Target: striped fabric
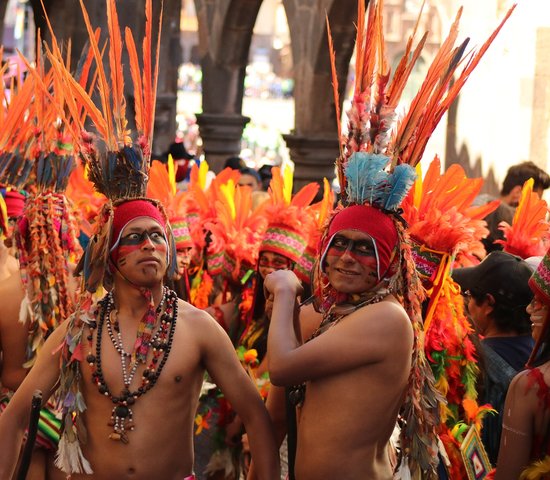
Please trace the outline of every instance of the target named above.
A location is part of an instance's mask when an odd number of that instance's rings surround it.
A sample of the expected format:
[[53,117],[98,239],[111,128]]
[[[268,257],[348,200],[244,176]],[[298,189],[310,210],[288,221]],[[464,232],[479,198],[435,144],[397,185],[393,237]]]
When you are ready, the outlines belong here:
[[[57,446],[59,442],[60,435],[61,421],[60,416],[56,412],[55,405],[51,402],[48,403],[45,407],[41,409],[38,426],[38,430],[36,440],[36,447],[51,451],[57,451]],[[6,408],[12,395],[8,392],[4,391],[0,395],[0,413],[1,415]]]

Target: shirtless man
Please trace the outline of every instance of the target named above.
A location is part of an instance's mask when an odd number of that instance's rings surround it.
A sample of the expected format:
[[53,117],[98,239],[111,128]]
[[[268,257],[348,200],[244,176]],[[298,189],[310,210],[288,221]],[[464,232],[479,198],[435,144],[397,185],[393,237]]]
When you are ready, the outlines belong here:
[[[115,206],[109,264],[113,273],[113,292],[101,301],[97,310],[89,309],[92,321],[83,327],[81,340],[71,351],[80,375],[74,383],[87,407],[75,419],[77,426],[81,420],[87,431],[84,439],[83,428],[78,428],[82,452],[96,479],[176,479],[193,478],[193,426],[204,370],[207,369],[245,423],[252,443],[252,454],[264,479],[278,479],[277,453],[269,420],[261,399],[239,363],[228,337],[209,315],[174,297],[173,293],[162,288],[169,256],[165,220],[155,205],[145,200],[130,200]],[[28,417],[32,394],[37,389],[47,392],[43,398],[48,398],[60,376],[60,346],[67,336],[68,322],[64,322],[48,339],[40,353],[37,362],[14,396],[0,422],[0,479],[10,479]],[[151,292],[156,316],[149,338],[138,331],[151,308],[145,292]],[[68,436],[59,443],[66,449],[74,448],[73,438]],[[87,478],[73,472],[72,479]],[[146,359],[141,363],[138,358],[144,354]],[[141,347],[135,343],[141,338]],[[78,462],[85,467],[84,459]]]
[[292,320],[297,309],[297,298],[301,291],[300,283],[292,272],[283,270],[274,272],[267,277],[264,286],[273,301],[273,310],[268,340],[269,366],[272,384],[288,386],[306,384],[299,418],[295,472],[297,480],[328,478],[383,480],[393,478],[387,443],[394,428],[408,383],[413,345],[413,331],[406,311],[387,288],[398,239],[393,222],[380,212],[372,225],[382,220],[390,231],[380,235],[358,216],[371,207],[355,206],[338,212],[331,222],[322,253],[322,268],[330,284],[341,300],[334,303],[325,316],[322,324],[310,340],[300,346]]

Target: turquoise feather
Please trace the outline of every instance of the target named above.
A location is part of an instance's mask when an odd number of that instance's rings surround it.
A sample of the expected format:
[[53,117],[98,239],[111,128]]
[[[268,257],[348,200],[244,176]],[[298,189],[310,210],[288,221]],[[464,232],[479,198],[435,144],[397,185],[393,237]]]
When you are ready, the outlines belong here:
[[393,211],[397,210],[412,187],[417,176],[414,168],[407,164],[403,164],[396,166],[393,172],[390,176],[389,187],[387,191],[387,197],[384,202],[383,207],[386,210]]
[[371,205],[380,205],[380,201],[383,199],[384,191],[389,180],[389,175],[385,170],[391,159],[381,154],[374,154],[363,152],[356,152],[350,158],[346,167],[345,175],[347,182],[346,190],[349,203],[362,204],[367,203]]
[[345,174],[347,182],[346,191],[349,203],[356,204],[367,204],[391,211],[397,210],[413,184],[416,177],[415,169],[409,165],[403,164],[396,167],[392,173],[388,173],[386,169],[390,162],[390,158],[384,155],[361,152],[356,152],[350,158],[346,167]]

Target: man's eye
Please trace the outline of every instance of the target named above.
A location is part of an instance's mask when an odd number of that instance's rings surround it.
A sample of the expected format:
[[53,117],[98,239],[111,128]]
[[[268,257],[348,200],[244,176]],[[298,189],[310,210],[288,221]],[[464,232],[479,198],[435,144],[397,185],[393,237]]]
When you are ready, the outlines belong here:
[[367,243],[359,243],[355,245],[355,250],[362,254],[372,254],[374,253],[373,249],[371,245]]
[[124,238],[131,240],[135,240],[140,238],[140,235],[136,233],[132,233],[128,235]]
[[340,238],[335,238],[333,242],[333,247],[340,249],[344,249],[347,248],[348,244],[348,241],[344,239]]

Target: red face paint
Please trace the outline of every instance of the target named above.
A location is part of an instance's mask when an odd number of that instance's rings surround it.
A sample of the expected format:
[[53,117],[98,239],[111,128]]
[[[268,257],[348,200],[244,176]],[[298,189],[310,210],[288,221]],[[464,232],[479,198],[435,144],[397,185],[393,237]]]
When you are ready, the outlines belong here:
[[365,267],[374,270],[374,272],[378,272],[378,266],[375,248],[371,239],[363,239],[355,240],[339,235],[335,235],[327,251],[327,256],[342,257],[347,253],[353,260],[358,262]]
[[154,246],[154,250],[166,255],[167,249],[166,239],[163,233],[156,230],[137,232],[132,232],[121,238],[116,252],[117,264],[126,259],[126,257],[134,252],[142,250],[147,243]]

